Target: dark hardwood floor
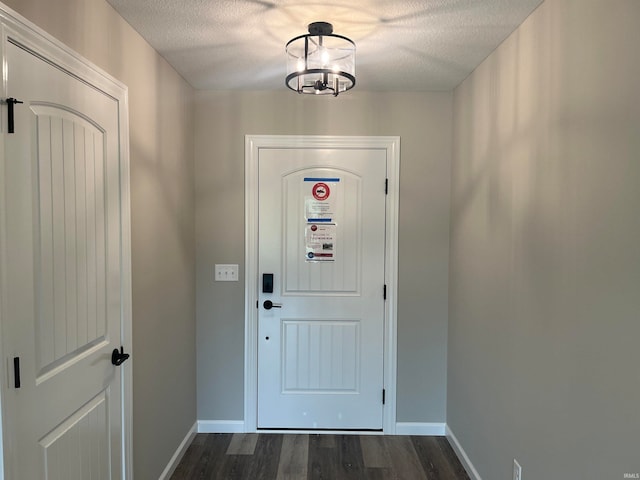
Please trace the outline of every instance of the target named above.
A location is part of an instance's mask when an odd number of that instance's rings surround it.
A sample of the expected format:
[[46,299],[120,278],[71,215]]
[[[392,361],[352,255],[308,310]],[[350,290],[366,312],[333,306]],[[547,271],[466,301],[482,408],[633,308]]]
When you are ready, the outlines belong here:
[[254,434],[197,434],[170,480],[215,479],[279,480],[351,480],[360,479],[383,480],[391,479],[404,480],[470,480],[465,471],[445,437],[361,435]]

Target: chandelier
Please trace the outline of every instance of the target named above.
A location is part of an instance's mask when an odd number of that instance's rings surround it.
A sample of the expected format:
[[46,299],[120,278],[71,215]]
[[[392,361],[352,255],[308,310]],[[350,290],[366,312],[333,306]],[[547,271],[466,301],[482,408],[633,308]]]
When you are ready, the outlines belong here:
[[287,74],[285,82],[288,88],[299,93],[324,95],[331,94],[335,96],[354,87],[356,81],[355,76],[355,43],[348,38],[340,35],[333,34],[333,26],[326,22],[315,22],[308,25],[309,33],[294,38],[286,44],[287,64]]

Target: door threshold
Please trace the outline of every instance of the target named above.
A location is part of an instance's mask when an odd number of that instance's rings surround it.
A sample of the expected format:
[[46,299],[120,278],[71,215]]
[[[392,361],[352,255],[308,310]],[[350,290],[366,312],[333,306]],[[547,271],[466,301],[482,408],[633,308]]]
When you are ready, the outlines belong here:
[[283,428],[257,428],[255,433],[270,433],[293,434],[315,434],[320,435],[329,434],[338,435],[342,434],[347,435],[379,435],[384,434],[383,429],[308,429]]

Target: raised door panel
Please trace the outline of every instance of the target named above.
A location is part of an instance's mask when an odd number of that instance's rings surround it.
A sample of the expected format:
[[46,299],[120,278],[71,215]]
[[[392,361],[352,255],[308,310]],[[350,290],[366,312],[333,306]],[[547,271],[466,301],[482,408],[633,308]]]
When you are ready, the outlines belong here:
[[37,170],[39,193],[37,202],[39,226],[36,230],[39,234],[36,285],[38,299],[36,313],[36,362],[38,370],[37,382],[46,380],[51,374],[70,364],[104,341],[107,333],[106,287],[107,243],[105,223],[106,216],[104,152],[106,148],[104,132],[79,114],[56,106],[31,105],[35,119],[37,135]]
[[[284,260],[283,295],[360,295],[362,274],[361,235],[362,216],[361,207],[361,176],[340,169],[316,168],[287,174],[282,178],[284,206],[282,254]],[[322,195],[327,195],[326,200],[318,200],[314,195],[319,196],[313,189],[324,189]]]

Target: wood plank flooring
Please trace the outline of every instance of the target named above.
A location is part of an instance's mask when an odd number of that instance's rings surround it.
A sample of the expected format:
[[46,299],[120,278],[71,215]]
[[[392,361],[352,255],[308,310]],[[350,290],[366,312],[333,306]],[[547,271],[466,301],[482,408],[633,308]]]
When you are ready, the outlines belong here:
[[227,480],[362,480],[469,480],[468,476],[445,437],[405,436],[316,435],[298,434],[197,434],[170,480]]

